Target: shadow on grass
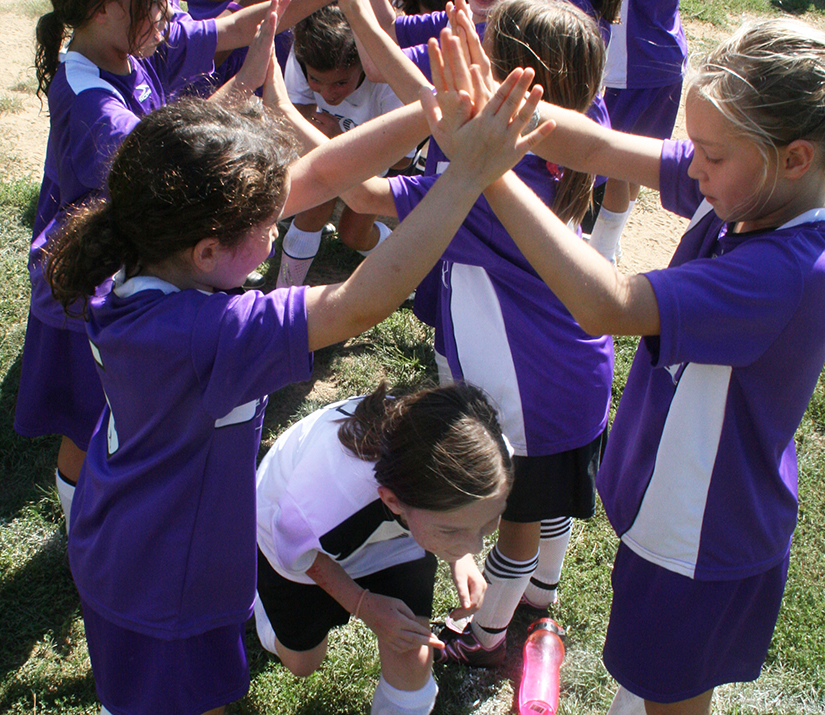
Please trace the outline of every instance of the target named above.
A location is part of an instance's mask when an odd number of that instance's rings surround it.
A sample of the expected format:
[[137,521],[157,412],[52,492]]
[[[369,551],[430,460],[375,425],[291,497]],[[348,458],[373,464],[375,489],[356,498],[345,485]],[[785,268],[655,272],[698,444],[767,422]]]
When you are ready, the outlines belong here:
[[771,6],[779,10],[793,14],[803,14],[810,10],[821,10],[825,9],[825,0],[771,0]]

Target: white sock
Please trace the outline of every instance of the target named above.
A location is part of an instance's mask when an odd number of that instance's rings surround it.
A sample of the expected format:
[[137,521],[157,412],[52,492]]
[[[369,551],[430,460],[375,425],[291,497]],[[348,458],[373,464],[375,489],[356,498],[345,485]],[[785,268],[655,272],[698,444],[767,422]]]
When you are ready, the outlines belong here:
[[646,715],[645,705],[643,699],[631,693],[620,685],[608,710],[607,715]]
[[375,221],[374,225],[378,228],[379,236],[377,243],[373,248],[365,251],[356,251],[361,255],[365,257],[371,253],[392,234],[392,230],[388,226],[381,222]]
[[320,246],[322,230],[307,232],[297,228],[293,222],[284,237],[282,247],[281,262],[276,287],[279,288],[302,285],[305,279],[312,261],[317,254]]
[[371,708],[371,715],[427,715],[433,710],[438,690],[432,674],[423,688],[413,691],[400,690],[390,685],[382,675],[376,688]]
[[484,576],[488,584],[481,607],[474,616],[471,625],[473,634],[485,648],[492,648],[502,641],[506,635],[507,627],[538,563],[538,554],[525,561],[516,561],[502,555],[496,544],[490,552],[485,561]]
[[68,537],[70,526],[70,516],[73,499],[75,493],[76,485],[69,481],[60,473],[59,469],[56,469],[55,476],[57,490],[65,520],[66,533]]
[[438,379],[439,386],[443,387],[451,385],[455,382],[454,381],[452,374],[446,355],[443,354],[434,349],[435,364],[437,369]]
[[631,201],[626,211],[618,213],[607,210],[602,205],[589,239],[589,245],[599,252],[605,258],[615,265],[621,256],[620,239],[622,232],[635,205],[636,201]]
[[564,557],[571,533],[572,520],[569,516],[555,519],[541,520],[541,535],[538,566],[525,590],[524,597],[530,604],[539,608],[545,608],[557,601],[557,588],[562,568]]
[[260,599],[256,592],[254,603],[254,610],[256,630],[260,643],[264,649],[274,654],[277,654],[276,645],[276,636]]

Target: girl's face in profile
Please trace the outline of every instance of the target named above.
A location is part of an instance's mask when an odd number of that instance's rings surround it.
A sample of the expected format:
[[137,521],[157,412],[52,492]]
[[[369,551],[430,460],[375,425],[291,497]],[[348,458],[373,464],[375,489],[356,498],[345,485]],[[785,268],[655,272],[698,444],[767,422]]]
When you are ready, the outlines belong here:
[[714,105],[690,91],[686,103],[686,130],[694,145],[694,155],[688,171],[689,176],[698,181],[700,190],[720,218],[729,222],[743,222],[738,231],[747,231],[776,226],[772,213],[777,200],[782,198],[776,182],[776,162],[774,158],[767,163],[757,145],[751,140],[742,136]]
[[495,531],[506,504],[507,493],[502,487],[494,494],[449,511],[434,511],[409,507],[401,503],[392,492],[384,487],[379,487],[379,494],[390,510],[401,518],[415,540],[420,546],[448,563],[452,563],[470,553],[478,553],[482,550],[484,537]]

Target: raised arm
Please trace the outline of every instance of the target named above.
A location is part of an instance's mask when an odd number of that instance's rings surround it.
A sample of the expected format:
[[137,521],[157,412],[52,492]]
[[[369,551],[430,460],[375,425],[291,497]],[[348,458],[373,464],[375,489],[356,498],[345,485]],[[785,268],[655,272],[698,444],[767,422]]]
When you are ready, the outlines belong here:
[[[662,144],[661,140],[627,134],[604,128],[580,113],[541,101],[539,108],[541,121],[553,121],[557,128],[532,151],[542,158],[575,171],[606,176],[658,189],[660,160]],[[452,23],[461,37],[461,48],[467,64],[478,66],[480,75],[491,89],[496,86],[491,74],[489,61],[482,48],[474,25],[465,12],[458,12],[450,16]]]
[[[384,243],[371,253],[344,284],[308,288],[306,294],[309,346],[313,350],[357,334],[379,322],[398,306],[434,265],[484,188],[503,170],[513,165],[552,128],[545,124],[523,138],[520,133],[532,114],[539,95],[535,90],[530,93],[528,102],[523,101],[532,77],[532,71],[515,70],[480,114],[457,129],[452,117],[443,117],[438,122],[432,94],[422,91],[422,101],[427,103],[429,117],[437,132],[454,134],[454,157],[449,167],[415,209]],[[469,98],[464,94],[464,101],[456,100],[456,116],[469,112]]]
[[382,79],[390,85],[397,96],[407,105],[418,100],[420,88],[432,86],[416,66],[403,52],[392,38],[387,34],[379,23],[368,0],[339,0],[339,4],[359,42],[367,53],[373,65],[380,73]]
[[626,276],[616,271],[610,263],[578,237],[512,172],[508,173],[485,190],[484,195],[504,227],[536,271],[567,308],[582,328],[591,335],[657,335],[660,329],[658,305],[651,284],[643,275]]
[[[227,51],[250,45],[258,25],[268,13],[270,4],[268,0],[261,2],[251,2],[247,1],[238,3],[245,6],[236,12],[226,15],[222,15],[215,20],[218,32],[217,52]],[[283,32],[320,8],[328,4],[330,0],[294,0],[290,2],[281,2],[282,9],[277,27],[277,32]]]
[[385,170],[410,151],[430,133],[420,104],[416,103],[393,111],[375,118],[331,140],[325,141],[290,167],[291,187],[284,211],[284,216],[290,216],[317,205],[337,196],[353,186]]

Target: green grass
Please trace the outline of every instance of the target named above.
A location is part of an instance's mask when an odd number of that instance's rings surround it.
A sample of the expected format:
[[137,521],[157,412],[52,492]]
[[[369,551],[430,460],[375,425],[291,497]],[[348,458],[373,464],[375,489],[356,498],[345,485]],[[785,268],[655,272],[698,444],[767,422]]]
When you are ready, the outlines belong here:
[[[49,713],[96,714],[98,710],[85,644],[77,594],[64,565],[66,542],[53,482],[57,438],[31,440],[18,437],[12,428],[28,302],[26,259],[37,192],[34,182],[0,183],[0,540],[0,713],[29,714]],[[784,602],[762,677],[757,682],[719,688],[715,711],[727,715],[825,715],[825,379],[823,375],[797,434],[800,475],[800,511]],[[317,352],[312,381],[287,387],[270,397],[261,451],[265,450],[285,427],[329,401],[372,389],[380,379],[412,388],[434,381],[431,332],[416,321],[409,310],[401,310],[357,339]],[[560,604],[553,614],[568,630],[561,710],[562,715],[605,713],[615,686],[599,660],[609,611],[611,565],[617,541],[600,509],[592,520],[575,524],[566,564]],[[321,669],[309,679],[297,680],[258,646],[253,629],[248,636],[252,675],[250,694],[228,708],[229,713],[303,715],[367,713],[380,668],[373,637],[360,622],[332,632],[329,654]],[[528,623],[516,619],[509,635],[513,665],[506,673],[436,668],[440,691],[436,711],[439,715],[498,714],[511,710],[520,643]],[[682,0],[683,16],[713,23],[726,30],[743,14],[778,14],[770,0]],[[357,265],[358,257],[335,242],[326,240],[309,277],[312,282],[338,279]],[[621,395],[637,341],[616,340],[616,377],[613,390],[614,408]],[[435,618],[440,620],[455,603],[446,569],[440,569],[435,601]],[[794,3],[793,11],[813,12],[822,20],[823,0]],[[27,5],[35,15],[42,11],[41,1]]]

